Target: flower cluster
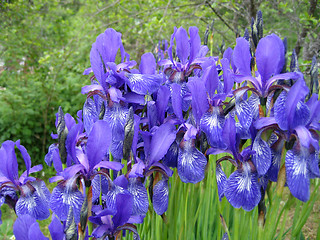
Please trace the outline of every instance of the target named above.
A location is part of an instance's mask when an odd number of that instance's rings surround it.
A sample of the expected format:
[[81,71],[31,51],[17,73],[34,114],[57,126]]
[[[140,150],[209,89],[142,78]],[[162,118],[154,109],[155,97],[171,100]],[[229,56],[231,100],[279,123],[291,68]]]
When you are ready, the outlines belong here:
[[[159,49],[157,61],[152,53],[142,55],[139,67],[135,69],[136,64],[124,50],[120,33],[110,29],[99,35],[90,52],[91,67],[85,70],[84,75],[91,74],[91,84],[82,88],[82,93],[87,95],[83,108],[77,115],[77,119],[59,109],[56,120],[57,134],[51,134],[58,142],[51,145],[44,160],[49,166],[53,165],[57,173],[49,182],[59,182],[51,194],[43,182],[28,175],[41,169],[41,165],[32,167],[30,157],[20,142],[7,141],[2,144],[0,155],[1,204],[6,203],[15,209],[18,219],[13,227],[17,239],[35,239],[45,239],[36,221],[48,218],[50,214],[49,209],[54,213],[49,228],[52,239],[85,239],[92,237],[99,239],[112,239],[126,230],[133,232],[135,239],[140,239],[135,224],[142,222],[150,208],[149,202],[158,215],[162,215],[167,211],[169,196],[169,180],[175,167],[182,182],[196,184],[204,179],[209,155],[227,153],[215,162],[219,199],[226,197],[232,206],[250,211],[262,201],[267,185],[271,182],[281,181],[287,185],[293,196],[303,201],[308,201],[310,193],[310,179],[320,177],[319,158],[320,103],[316,94],[311,95],[297,64],[294,53],[290,73],[286,69],[286,45],[277,35],[273,34],[263,37],[261,23],[252,26],[256,28],[250,38],[247,32],[244,37],[238,37],[234,49],[228,48],[222,58],[207,56],[208,46],[202,45],[197,27],[190,27],[188,32],[182,27],[174,29],[169,48]],[[20,150],[27,169],[19,178],[15,146]],[[226,177],[221,161],[228,161],[235,166],[234,171]],[[286,172],[280,176],[281,169]]]

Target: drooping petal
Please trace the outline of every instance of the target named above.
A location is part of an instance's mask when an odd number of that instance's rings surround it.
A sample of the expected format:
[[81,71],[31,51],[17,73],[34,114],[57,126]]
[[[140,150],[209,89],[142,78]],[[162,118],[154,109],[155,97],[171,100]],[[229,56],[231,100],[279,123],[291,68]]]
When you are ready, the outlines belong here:
[[176,168],[177,166],[177,162],[179,149],[178,145],[176,141],[174,141],[171,145],[167,152],[162,161],[162,163],[169,167]]
[[261,198],[260,186],[258,182],[258,178],[257,173],[251,171],[251,168],[248,162],[243,162],[243,168],[237,170],[231,174],[226,183],[224,192],[227,199],[233,207],[238,208],[242,207],[245,211],[250,211],[256,206],[257,206]]
[[173,125],[169,122],[166,123],[161,125],[156,131],[152,137],[150,148],[150,153],[149,164],[151,165],[156,162],[162,159],[175,139],[176,137],[176,133],[175,126]]
[[247,76],[251,75],[250,67],[251,57],[250,50],[250,46],[248,41],[242,37],[236,39],[236,45],[233,52],[233,60],[234,64],[237,68],[240,74]]
[[253,117],[253,114],[252,109],[248,102],[244,100],[236,99],[236,105],[235,107],[237,116],[241,125],[246,129],[250,129],[249,128],[251,125]]
[[169,198],[169,193],[168,180],[164,178],[163,178],[158,182],[157,182],[153,189],[153,195],[152,199],[153,207],[155,211],[158,215],[161,215],[167,211]]
[[50,207],[53,212],[58,216],[61,221],[66,221],[68,217],[69,208],[71,207],[73,210],[75,222],[79,222],[80,220],[80,213],[84,198],[83,194],[78,190],[74,182],[76,180],[72,178],[72,179],[69,180],[63,183],[64,184],[61,183],[53,189],[50,200]]
[[208,141],[209,145],[216,148],[225,148],[225,145],[222,138],[222,131],[224,126],[224,122],[225,120],[224,116],[221,112],[219,107],[213,107],[211,113],[210,111],[204,114],[201,119],[200,122],[200,129],[206,134]]
[[299,154],[299,152],[292,150],[288,150],[286,156],[285,160],[286,174],[287,184],[292,195],[300,200],[305,202],[309,200],[310,194],[310,186],[309,171],[307,165],[307,156],[303,155],[304,154]]
[[305,125],[309,119],[309,117],[310,113],[308,108],[303,102],[306,95],[308,94],[309,90],[304,80],[302,79],[303,80],[298,80],[291,88],[287,95],[287,97],[285,105],[285,112],[287,116],[288,120],[288,126],[291,130],[292,129],[298,125],[296,124],[301,124]]
[[34,186],[29,186],[32,184],[23,185],[21,186],[22,192],[22,194],[16,204],[15,209],[18,216],[22,216],[23,215],[28,214],[36,219],[41,220],[43,220],[49,217],[50,215],[48,200],[50,196],[50,192],[42,181],[38,183],[36,182],[33,183]]
[[225,174],[222,169],[220,164],[217,164],[216,169],[216,178],[217,182],[218,190],[219,201],[221,201],[224,196],[225,187],[227,179],[226,175]]
[[252,145],[252,150],[256,152],[252,156],[252,161],[254,164],[256,168],[259,175],[263,175],[267,172],[270,167],[272,161],[271,156],[271,151],[268,144],[261,138],[262,130],[260,130],[257,134]]
[[282,130],[288,130],[288,119],[286,115],[286,110],[285,104],[287,97],[287,93],[284,91],[282,91],[278,97],[274,105],[274,115],[275,119],[279,126]]
[[99,120],[99,114],[96,107],[95,102],[90,98],[88,98],[88,100],[87,98],[83,107],[83,123],[87,134],[90,134],[92,128],[95,121]]
[[192,139],[184,142],[184,145],[182,149],[180,147],[179,151],[177,167],[179,176],[182,182],[189,183],[195,183],[199,182],[204,179],[205,169],[207,162],[207,160],[205,156],[198,149],[193,146],[192,145]]
[[148,94],[152,94],[158,90],[163,78],[162,75],[154,74],[127,74],[126,82],[132,91],[138,94],[144,95]]
[[119,141],[123,141],[124,139],[124,128],[126,121],[126,117],[128,112],[128,108],[117,103],[114,103],[112,107],[107,107],[103,119],[105,121],[109,124],[112,130],[112,139],[117,142]]
[[104,176],[100,174],[97,174],[93,179],[91,185],[92,183],[92,201],[93,203],[99,198],[100,194],[107,194],[109,186],[108,179]]
[[128,191],[132,194],[133,198],[133,209],[132,214],[135,215],[146,215],[147,211],[148,211],[149,203],[148,196],[146,188],[140,181],[135,178],[133,179],[129,179]]
[[102,120],[98,120],[100,121],[95,122],[91,131],[88,137],[87,146],[87,153],[90,169],[91,169],[99,163],[107,152],[109,148],[111,141],[111,130],[108,123]]

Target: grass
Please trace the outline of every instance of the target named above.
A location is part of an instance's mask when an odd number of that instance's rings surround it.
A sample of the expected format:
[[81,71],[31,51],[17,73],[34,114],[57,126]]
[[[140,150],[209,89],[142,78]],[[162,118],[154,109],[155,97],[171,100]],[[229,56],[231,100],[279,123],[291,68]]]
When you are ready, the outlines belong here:
[[[250,240],[263,239],[271,239],[275,240],[282,239],[320,239],[320,222],[319,215],[320,198],[319,187],[320,183],[319,179],[312,180],[311,185],[311,196],[308,202],[304,203],[292,197],[288,189],[286,187],[281,197],[276,194],[276,187],[274,183],[271,185],[269,194],[266,194],[266,204],[267,210],[265,227],[258,227],[258,209],[256,208],[250,212],[247,212],[242,209],[234,209],[224,197],[220,203],[218,197],[217,186],[215,178],[215,157],[211,157],[207,168],[205,180],[197,184],[186,184],[181,182],[176,171],[170,181],[169,205],[165,217],[158,216],[154,211],[150,202],[149,210],[143,224],[137,225],[141,239],[150,239],[159,240],[166,239],[170,240],[213,239],[220,240],[227,231],[230,239],[246,239]],[[0,239],[9,239],[13,236],[12,226],[16,218],[13,210],[6,205],[3,205],[1,210],[3,223],[0,227]],[[49,236],[48,226],[51,221],[51,217],[46,220],[39,222],[42,230],[45,236]],[[223,162],[223,167],[228,177],[233,169],[229,166],[227,162]],[[125,239],[132,239],[132,234],[128,234]]]

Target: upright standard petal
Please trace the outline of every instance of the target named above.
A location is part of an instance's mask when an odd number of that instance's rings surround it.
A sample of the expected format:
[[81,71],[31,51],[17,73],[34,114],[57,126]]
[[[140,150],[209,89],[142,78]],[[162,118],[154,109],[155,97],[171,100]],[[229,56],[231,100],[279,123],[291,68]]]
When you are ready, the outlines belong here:
[[139,67],[140,72],[143,74],[155,74],[156,72],[156,62],[153,54],[149,52],[150,53],[146,53],[141,56],[141,61]]
[[184,28],[180,27],[176,32],[175,34],[176,46],[176,53],[182,64],[186,64],[188,57],[190,54],[190,45],[188,36],[187,32]]
[[192,139],[188,140],[190,141],[184,141],[183,143],[183,147],[179,149],[178,161],[177,166],[179,176],[182,182],[189,183],[197,183],[204,179],[205,172],[205,168],[207,163],[207,160],[205,156],[198,149],[194,147],[192,143]]
[[249,163],[248,162],[244,162],[242,167],[231,174],[226,183],[225,188],[225,195],[227,199],[233,207],[238,208],[242,207],[245,211],[250,211],[256,206],[257,206],[261,198],[260,186],[258,182],[258,177],[257,173],[253,172]]
[[102,120],[99,120],[94,124],[91,132],[88,137],[87,146],[87,153],[89,164],[90,169],[91,169],[101,161],[108,150],[111,142],[111,130],[108,123]]
[[251,76],[250,63],[251,62],[250,45],[248,41],[242,37],[236,39],[236,45],[233,52],[233,56],[232,56],[234,64],[237,68],[240,74],[247,76]]
[[200,123],[200,120],[203,115],[209,108],[209,106],[207,98],[206,88],[203,82],[198,78],[189,78],[189,82],[188,80],[187,86],[191,93],[192,97],[192,110],[193,114],[196,119],[197,125],[201,124]]
[[192,25],[189,29],[190,41],[190,51],[189,64],[196,58],[199,52],[201,45],[201,40],[198,32],[198,28],[193,26]]
[[[277,35],[273,34],[265,37],[260,40],[256,50],[256,61],[257,67],[262,79],[262,86],[265,86],[267,80],[273,75],[280,73],[279,69],[281,70],[283,66],[284,61],[284,51],[283,44],[281,40]],[[281,44],[279,44],[279,39],[281,42]]]

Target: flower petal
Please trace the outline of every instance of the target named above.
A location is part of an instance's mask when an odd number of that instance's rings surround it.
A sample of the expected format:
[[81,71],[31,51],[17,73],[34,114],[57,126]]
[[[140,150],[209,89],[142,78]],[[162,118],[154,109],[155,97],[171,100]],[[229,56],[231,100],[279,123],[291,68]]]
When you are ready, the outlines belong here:
[[174,113],[178,119],[182,120],[183,119],[182,108],[182,102],[181,89],[181,85],[180,85],[176,83],[172,83],[170,86],[171,90],[171,94],[172,106]]
[[222,138],[222,131],[224,126],[224,122],[225,120],[224,116],[221,112],[219,107],[213,107],[211,113],[210,111],[204,114],[201,119],[200,122],[200,128],[206,135],[210,146],[216,148],[225,148],[225,145]]
[[46,187],[43,181],[39,182],[34,182],[33,181],[32,186],[28,185],[22,185],[21,187],[23,192],[16,204],[15,209],[18,216],[22,216],[23,215],[28,214],[36,219],[41,220],[47,219],[50,215],[49,207],[48,202],[50,197],[50,193],[48,189]]
[[85,130],[87,134],[90,134],[92,128],[95,121],[99,120],[99,114],[97,111],[97,109],[95,103],[91,98],[87,98],[83,107],[83,122]]
[[242,170],[237,170],[231,174],[226,183],[225,188],[225,195],[227,199],[233,207],[238,208],[242,207],[245,211],[250,211],[256,206],[257,206],[261,198],[260,186],[258,182],[258,178],[257,173],[251,172],[251,168],[248,162],[244,162],[243,165],[244,166]]
[[204,179],[205,172],[205,168],[207,163],[207,160],[205,156],[199,150],[192,146],[192,140],[188,140],[190,141],[185,141],[182,150],[180,147],[179,151],[178,162],[177,167],[179,176],[182,182],[189,183],[197,183]]
[[80,213],[82,205],[84,201],[84,197],[82,193],[78,190],[76,185],[74,185],[74,183],[75,179],[71,179],[67,181],[62,183],[61,183],[53,189],[51,196],[50,203],[50,207],[53,212],[58,216],[61,221],[66,221],[68,217],[69,208],[72,207],[73,209],[75,222],[79,222],[80,220]]
[[156,162],[162,159],[175,139],[176,137],[176,131],[175,126],[168,122],[166,123],[161,125],[156,131],[152,137],[150,148],[150,153],[149,164],[151,165]]
[[224,196],[225,187],[227,179],[227,178],[221,167],[221,164],[217,164],[216,169],[216,178],[217,182],[218,190],[219,201],[221,201]]
[[292,195],[300,200],[305,202],[309,200],[310,194],[310,186],[309,171],[307,165],[307,158],[302,154],[297,153],[299,152],[292,150],[288,150],[286,156],[285,160],[286,174],[287,184]]
[[130,178],[129,180],[128,191],[132,194],[133,198],[133,210],[132,214],[135,215],[146,215],[147,211],[148,211],[149,203],[148,196],[146,188],[140,181],[135,178],[134,179]]
[[102,120],[98,120],[100,121],[95,122],[91,131],[88,137],[87,144],[87,152],[88,160],[90,168],[91,169],[99,163],[107,152],[109,148],[111,141],[111,130],[108,123]]
[[146,53],[141,56],[141,61],[139,67],[140,72],[143,74],[155,74],[156,72],[156,62],[153,54],[149,52],[150,53]]
[[29,240],[28,233],[30,228],[32,224],[36,223],[36,219],[29,215],[21,215],[23,216],[18,216],[18,217],[13,226],[13,232],[15,236],[15,239],[20,240]]
[[253,115],[252,108],[247,101],[243,100],[240,100],[239,97],[236,101],[235,110],[236,108],[236,113],[240,123],[243,127],[245,129],[249,129],[251,125],[253,119]]
[[284,63],[284,49],[283,44],[280,38],[277,35],[273,34],[265,37],[260,40],[256,50],[256,61],[257,67],[262,79],[262,86],[265,86],[267,80],[273,75],[280,73]]
[[209,106],[207,98],[206,88],[203,81],[202,82],[199,78],[193,77],[195,78],[189,78],[189,80],[187,84],[187,86],[191,93],[192,97],[192,110],[193,114],[196,119],[197,124],[199,124],[202,116],[208,110]]
[[262,130],[260,130],[257,134],[252,145],[252,150],[256,152],[252,156],[252,161],[254,164],[256,168],[259,175],[263,175],[267,172],[270,167],[272,161],[271,156],[271,151],[268,144],[261,138]]
[[48,227],[52,240],[63,240],[64,234],[64,230],[63,226],[60,221],[54,213],[52,216],[52,220]]
[[176,32],[175,34],[176,44],[176,53],[182,64],[186,64],[188,57],[190,54],[190,46],[187,32],[184,28],[180,27]]
[[156,92],[159,88],[163,78],[162,75],[154,74],[127,74],[127,76],[126,80],[128,85],[132,91],[138,94],[144,95],[149,94]]
[[247,76],[245,75],[251,76],[250,66],[251,58],[250,50],[250,46],[248,41],[242,37],[236,39],[236,45],[233,52],[233,56],[232,56],[234,64],[239,72],[241,74]]
[[153,195],[152,199],[153,207],[155,211],[158,215],[161,215],[167,211],[169,198],[169,193],[168,180],[167,180],[164,178],[163,178],[158,182],[156,183],[153,189]]

